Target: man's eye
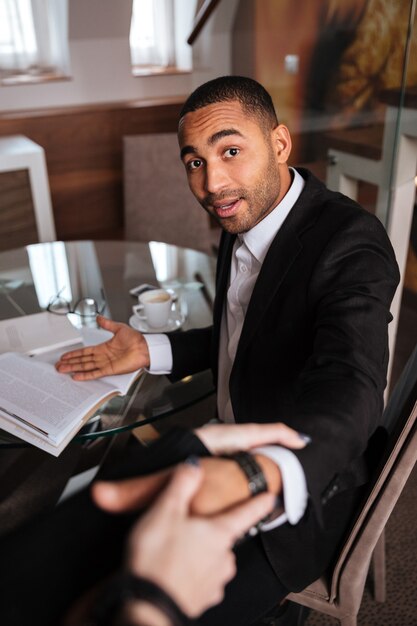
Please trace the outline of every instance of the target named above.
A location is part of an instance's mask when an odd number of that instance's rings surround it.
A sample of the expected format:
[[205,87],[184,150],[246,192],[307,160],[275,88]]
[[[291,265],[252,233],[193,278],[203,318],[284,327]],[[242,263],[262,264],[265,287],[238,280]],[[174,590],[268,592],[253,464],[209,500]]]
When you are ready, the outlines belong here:
[[226,158],[230,158],[234,157],[238,155],[240,151],[238,148],[230,148],[226,150],[224,154]]
[[195,170],[201,167],[202,163],[203,162],[199,159],[193,159],[186,164],[187,169],[190,170]]

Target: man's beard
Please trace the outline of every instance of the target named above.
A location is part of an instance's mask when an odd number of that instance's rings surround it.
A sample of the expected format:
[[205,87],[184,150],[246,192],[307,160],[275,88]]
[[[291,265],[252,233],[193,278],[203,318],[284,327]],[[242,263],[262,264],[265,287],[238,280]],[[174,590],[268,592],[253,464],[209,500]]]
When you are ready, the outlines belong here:
[[[276,168],[275,162],[270,159],[266,170],[265,175],[253,190],[242,188],[224,191],[218,194],[208,193],[201,203],[203,207],[220,225],[223,229],[232,234],[239,234],[247,232],[263,219],[268,213],[275,208],[279,197],[281,186],[279,173]],[[213,207],[214,205],[230,198],[234,198],[245,201],[247,207],[245,211],[237,214],[236,216],[223,218],[217,215]]]

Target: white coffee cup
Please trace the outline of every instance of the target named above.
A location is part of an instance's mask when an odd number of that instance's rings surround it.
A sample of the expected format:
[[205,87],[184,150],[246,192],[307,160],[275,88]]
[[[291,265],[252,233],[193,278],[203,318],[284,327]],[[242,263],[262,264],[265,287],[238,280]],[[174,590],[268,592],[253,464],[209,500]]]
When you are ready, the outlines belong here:
[[138,297],[139,304],[132,307],[136,316],[141,320],[145,320],[149,327],[156,328],[161,328],[167,325],[170,315],[172,307],[172,294],[163,289],[154,289],[145,292]]

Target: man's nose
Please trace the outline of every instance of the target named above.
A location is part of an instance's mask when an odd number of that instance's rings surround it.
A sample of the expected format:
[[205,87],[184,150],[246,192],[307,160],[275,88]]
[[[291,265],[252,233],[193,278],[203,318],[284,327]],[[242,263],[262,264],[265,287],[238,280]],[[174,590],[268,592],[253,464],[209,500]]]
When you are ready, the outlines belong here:
[[206,168],[205,187],[205,191],[213,194],[218,193],[226,188],[230,182],[226,171],[222,164],[217,163],[215,164],[207,164]]

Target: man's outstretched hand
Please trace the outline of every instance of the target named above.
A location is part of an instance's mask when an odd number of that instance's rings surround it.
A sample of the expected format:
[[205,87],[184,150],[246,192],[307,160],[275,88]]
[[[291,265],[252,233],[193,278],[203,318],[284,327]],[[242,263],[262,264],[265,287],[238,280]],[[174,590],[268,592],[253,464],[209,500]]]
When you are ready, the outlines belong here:
[[97,316],[97,321],[100,327],[113,333],[113,338],[101,344],[71,351],[62,355],[59,362],[55,366],[60,373],[71,373],[74,379],[79,381],[96,379],[105,376],[129,373],[141,368],[149,367],[150,359],[147,344],[142,334],[125,324],[112,321],[102,316]]

